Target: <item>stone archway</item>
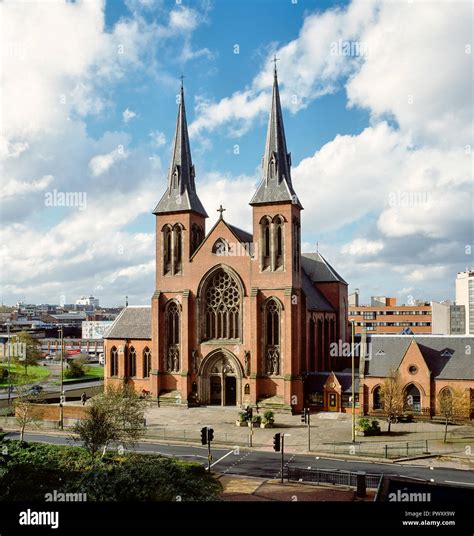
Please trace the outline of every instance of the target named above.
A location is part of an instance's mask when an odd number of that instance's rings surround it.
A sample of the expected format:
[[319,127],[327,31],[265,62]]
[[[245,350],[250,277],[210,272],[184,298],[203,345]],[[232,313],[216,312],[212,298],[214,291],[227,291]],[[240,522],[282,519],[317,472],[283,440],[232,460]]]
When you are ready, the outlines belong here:
[[230,351],[223,349],[219,349],[213,351],[203,359],[198,375],[200,404],[205,405],[230,406],[240,406],[242,403],[242,383],[243,371],[242,366],[237,358]]

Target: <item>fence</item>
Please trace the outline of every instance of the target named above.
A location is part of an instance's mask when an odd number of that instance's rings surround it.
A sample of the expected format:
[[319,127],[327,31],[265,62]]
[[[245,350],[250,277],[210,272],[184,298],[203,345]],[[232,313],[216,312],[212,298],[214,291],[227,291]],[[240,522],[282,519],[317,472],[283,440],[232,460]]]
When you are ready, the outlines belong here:
[[309,482],[317,484],[331,484],[335,486],[354,487],[356,488],[358,484],[358,478],[365,478],[366,488],[377,489],[380,483],[382,476],[381,474],[374,474],[358,473],[342,470],[331,470],[309,469],[294,467],[289,465],[287,468],[287,477],[288,481],[294,481]]
[[417,440],[415,441],[393,441],[388,443],[378,442],[339,443],[333,444],[324,444],[317,450],[339,455],[351,455],[358,456],[379,457],[389,459],[406,457],[429,454],[429,444],[428,440]]

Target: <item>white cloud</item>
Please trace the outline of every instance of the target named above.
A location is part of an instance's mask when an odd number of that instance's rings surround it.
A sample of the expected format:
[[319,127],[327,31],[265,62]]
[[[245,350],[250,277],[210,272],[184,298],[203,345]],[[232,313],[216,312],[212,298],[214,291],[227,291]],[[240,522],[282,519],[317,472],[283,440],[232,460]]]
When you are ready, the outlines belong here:
[[374,255],[378,253],[383,250],[384,246],[383,242],[379,240],[378,241],[362,239],[359,238],[354,240],[348,244],[345,244],[340,251],[344,254],[348,254],[353,256],[368,255]]
[[39,179],[31,181],[20,181],[13,179],[6,179],[0,186],[0,199],[3,203],[6,199],[33,193],[45,190],[53,182],[54,178],[52,175],[45,175]]
[[128,123],[129,121],[137,116],[137,114],[133,111],[127,108],[123,111],[122,116],[122,118],[125,123]]
[[155,130],[151,132],[150,131],[149,135],[151,139],[154,146],[158,148],[166,144],[166,138],[163,132],[162,132],[158,130]]
[[[337,8],[320,13],[311,14],[306,17],[298,38],[279,48],[276,53],[280,61],[278,65],[282,106],[294,113],[306,107],[310,101],[322,95],[334,92],[338,88],[341,75],[350,73],[359,65],[362,57],[349,57],[333,53],[332,45],[342,39],[351,41],[357,39],[363,28],[371,23],[375,15],[375,3],[355,1],[345,10]],[[273,75],[271,60],[276,50],[272,50],[265,58],[262,71],[255,76],[248,87],[216,102],[204,98],[197,105],[198,118],[190,125],[191,135],[203,134],[205,130],[211,132],[231,122],[232,135],[242,135],[249,129],[253,121],[263,113],[268,113]]]
[[403,131],[411,131],[415,140],[445,147],[449,145],[463,146],[472,141],[472,112],[471,77],[472,55],[466,52],[468,46],[472,44],[472,5],[468,2],[457,2],[455,6],[445,2],[383,2],[380,8],[377,23],[366,28],[360,39],[368,45],[369,53],[360,70],[349,82],[347,89],[350,104],[368,108],[374,118],[388,114],[394,116]]
[[89,164],[89,168],[93,176],[96,177],[104,173],[110,169],[113,165],[121,160],[126,159],[128,155],[122,147],[120,147],[106,154],[100,154],[95,156],[90,160]]

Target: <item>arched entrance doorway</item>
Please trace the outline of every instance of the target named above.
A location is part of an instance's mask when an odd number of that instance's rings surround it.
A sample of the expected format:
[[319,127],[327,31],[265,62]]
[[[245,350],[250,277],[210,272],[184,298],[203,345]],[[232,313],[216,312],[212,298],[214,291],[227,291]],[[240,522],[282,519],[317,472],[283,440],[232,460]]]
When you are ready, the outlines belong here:
[[241,405],[241,390],[243,370],[241,365],[237,358],[230,352],[226,350],[220,349],[212,352],[203,360],[199,373],[199,382],[200,398],[201,404],[223,406],[232,406]]
[[405,390],[405,398],[407,407],[412,411],[417,413],[421,413],[421,395],[419,390],[416,385],[410,384]]

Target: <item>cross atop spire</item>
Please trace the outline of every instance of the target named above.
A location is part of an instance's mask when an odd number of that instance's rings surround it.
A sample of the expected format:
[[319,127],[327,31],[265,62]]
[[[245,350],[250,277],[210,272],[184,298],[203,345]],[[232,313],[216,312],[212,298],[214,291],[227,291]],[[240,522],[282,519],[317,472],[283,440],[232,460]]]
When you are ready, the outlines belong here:
[[274,65],[274,71],[275,77],[277,74],[277,61],[279,61],[279,58],[276,57],[276,54],[274,54],[274,56],[272,60],[271,60]]
[[218,210],[217,208],[217,212],[221,213],[220,214],[219,219],[223,219],[223,212],[227,210],[223,208],[221,204]]
[[197,195],[195,185],[195,170],[192,162],[188,131],[186,116],[183,83],[184,76],[180,76],[181,82],[178,115],[176,129],[173,146],[171,163],[168,175],[168,185],[167,190],[154,210],[154,214],[173,212],[193,211],[207,217],[207,213]]
[[297,204],[302,209],[301,205],[293,189],[291,178],[291,155],[287,151],[286,140],[280,98],[276,65],[278,59],[275,55],[272,61],[275,65],[274,70],[274,78],[272,96],[272,103],[269,118],[265,149],[262,164],[262,181],[257,190],[250,203],[251,205],[278,202],[290,201]]

